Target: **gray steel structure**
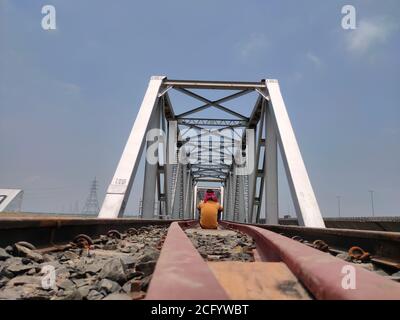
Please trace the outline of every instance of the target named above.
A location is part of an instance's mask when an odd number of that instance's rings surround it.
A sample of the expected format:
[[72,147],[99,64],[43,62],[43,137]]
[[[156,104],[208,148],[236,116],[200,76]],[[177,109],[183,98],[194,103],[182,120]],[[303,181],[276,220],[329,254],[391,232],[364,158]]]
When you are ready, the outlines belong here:
[[97,189],[98,189],[96,176],[91,184],[90,192],[88,197],[85,203],[81,213],[83,214],[92,215],[98,215],[100,210],[97,196]]
[[[290,122],[277,80],[269,79],[258,82],[234,82],[171,80],[163,76],[155,76],[151,79],[140,109],[99,213],[99,218],[113,218],[123,216],[142,153],[146,145],[146,155],[153,154],[157,157],[157,161],[150,161],[146,158],[143,192],[143,218],[160,218],[189,219],[194,217],[194,193],[200,183],[219,184],[223,189],[224,219],[242,222],[259,222],[264,215],[267,224],[278,224],[278,173],[277,156],[279,147],[299,224],[311,227],[325,227],[324,222],[301,155],[292,126]],[[169,94],[171,89],[201,102],[200,106],[175,114]],[[254,92],[257,96],[254,106],[249,107],[241,104],[241,110],[252,110],[248,116],[225,105],[225,103]],[[216,108],[226,114],[226,118],[196,118],[192,115],[212,107]],[[217,99],[209,99],[198,93],[205,90],[228,90],[234,92]],[[261,212],[263,206],[265,214]]]

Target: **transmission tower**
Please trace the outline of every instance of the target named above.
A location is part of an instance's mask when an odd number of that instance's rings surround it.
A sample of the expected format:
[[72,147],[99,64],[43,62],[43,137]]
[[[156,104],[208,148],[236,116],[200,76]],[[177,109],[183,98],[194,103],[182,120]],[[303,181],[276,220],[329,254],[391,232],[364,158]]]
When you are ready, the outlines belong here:
[[92,182],[89,195],[82,210],[82,214],[93,214],[97,215],[98,214],[100,210],[97,195],[97,181],[95,177]]

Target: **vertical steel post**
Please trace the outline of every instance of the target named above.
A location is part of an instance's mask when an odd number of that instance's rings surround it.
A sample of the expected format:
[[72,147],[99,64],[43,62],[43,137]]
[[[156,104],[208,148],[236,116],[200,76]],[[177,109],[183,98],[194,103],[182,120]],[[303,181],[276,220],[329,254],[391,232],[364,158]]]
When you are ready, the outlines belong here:
[[237,210],[238,208],[237,218],[239,222],[245,222],[246,218],[245,211],[246,210],[245,207],[244,186],[244,182],[245,176],[243,175],[238,175],[238,194],[235,196],[239,198],[238,205],[239,203]]
[[188,167],[183,168],[186,172],[185,194],[184,211],[184,219],[190,219],[191,216],[190,211],[190,204],[191,194],[193,191],[191,187],[192,183],[192,181],[190,171]]
[[254,134],[254,136],[253,143],[255,147],[252,155],[251,155],[254,159],[254,166],[253,171],[249,174],[248,179],[248,203],[246,204],[248,207],[247,211],[248,213],[248,222],[252,223],[253,218],[254,204],[255,189],[258,170],[258,158],[257,154],[258,146],[256,140],[256,134]]
[[[233,169],[232,176],[231,194],[231,211],[230,213],[232,222],[233,221],[235,221],[235,201],[237,194],[236,196],[236,191],[237,177],[234,172],[234,170]],[[233,167],[234,169],[234,166]]]
[[[158,163],[152,164],[148,161],[146,156],[145,161],[145,177],[143,187],[143,194],[142,217],[146,219],[154,218],[155,195],[158,170]],[[160,108],[161,107],[157,106],[150,122],[149,129],[159,129],[160,125]],[[154,142],[148,141],[146,151]],[[159,157],[158,152],[158,147],[157,150],[157,157]],[[156,143],[159,144],[159,141]]]
[[[255,164],[254,179],[252,179],[252,190],[253,194],[249,201],[250,201],[250,205],[251,209],[249,215],[250,213],[250,222],[253,223],[259,222],[257,220],[257,213],[259,209],[261,203],[261,199],[258,199],[257,212],[255,210],[255,201],[257,188],[258,170],[260,159],[262,144],[262,138],[264,129],[265,117],[266,101],[264,98],[261,103],[262,103],[260,118],[258,125],[258,132],[256,145],[255,158]],[[265,142],[264,145],[265,147]]]
[[164,188],[164,208],[166,217],[169,218],[171,214],[171,195],[170,191],[171,181],[171,171],[172,167],[170,161],[170,150],[169,150],[171,146],[170,141],[170,127],[168,122],[165,116],[165,107],[163,104],[163,110],[161,122],[162,124],[162,128],[164,132],[165,141],[162,142],[164,143],[163,150],[164,172],[163,176]]
[[229,200],[230,194],[229,196],[230,186],[230,175],[228,172],[228,175],[225,181],[224,194],[223,210],[223,214],[222,215],[224,220],[227,220],[227,213],[229,210]]
[[179,219],[180,213],[181,213],[180,206],[180,194],[182,191],[183,186],[182,186],[181,182],[182,176],[182,165],[183,164],[179,163],[175,166],[177,166],[176,170],[176,175],[174,183],[175,189],[173,195],[172,194],[173,199],[172,206],[172,210],[171,214],[173,219]]
[[196,183],[194,187],[193,199],[192,204],[193,202],[193,218],[196,219],[198,218],[197,213],[197,191],[198,187]]
[[188,207],[188,218],[190,219],[194,219],[193,202],[194,194],[194,190],[193,179],[190,171],[189,174],[190,180],[189,189]]
[[265,170],[264,174],[265,192],[265,196],[266,224],[278,224],[278,176],[277,153],[277,140],[275,124],[272,115],[271,111],[270,106],[267,106],[265,114],[265,124],[266,122],[265,131]]

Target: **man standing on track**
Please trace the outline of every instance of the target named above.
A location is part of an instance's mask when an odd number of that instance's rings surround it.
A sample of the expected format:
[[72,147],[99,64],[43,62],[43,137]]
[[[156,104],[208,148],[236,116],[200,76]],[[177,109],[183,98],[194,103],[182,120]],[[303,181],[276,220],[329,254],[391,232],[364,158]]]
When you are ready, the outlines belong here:
[[223,210],[222,206],[220,205],[216,196],[213,190],[207,189],[205,195],[204,200],[199,203],[198,208],[200,212],[200,224],[201,228],[206,229],[218,229],[218,216]]

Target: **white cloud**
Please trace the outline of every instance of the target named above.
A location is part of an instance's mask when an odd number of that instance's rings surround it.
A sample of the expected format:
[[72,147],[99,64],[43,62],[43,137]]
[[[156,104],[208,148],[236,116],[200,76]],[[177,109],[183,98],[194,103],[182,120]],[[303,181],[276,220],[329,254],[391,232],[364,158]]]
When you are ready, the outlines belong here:
[[319,68],[320,67],[321,67],[323,63],[322,62],[320,58],[314,54],[310,52],[308,52],[306,56],[308,60],[310,60],[315,66]]
[[268,46],[268,41],[265,35],[263,34],[252,34],[248,39],[242,42],[237,45],[237,48],[241,57],[244,58],[250,58],[250,57],[258,55],[266,50]]
[[294,73],[289,75],[288,79],[291,81],[296,82],[303,80],[304,76],[303,74],[297,71],[295,72]]
[[67,82],[57,81],[56,83],[60,88],[62,90],[66,93],[71,94],[79,94],[81,90],[80,86],[76,85],[77,84]]
[[387,17],[378,17],[380,18],[368,19],[364,19],[360,21],[356,29],[349,32],[347,39],[347,49],[353,53],[364,54],[369,52],[374,49],[378,46],[383,44],[387,42],[390,37],[398,28],[398,24],[394,22]]

